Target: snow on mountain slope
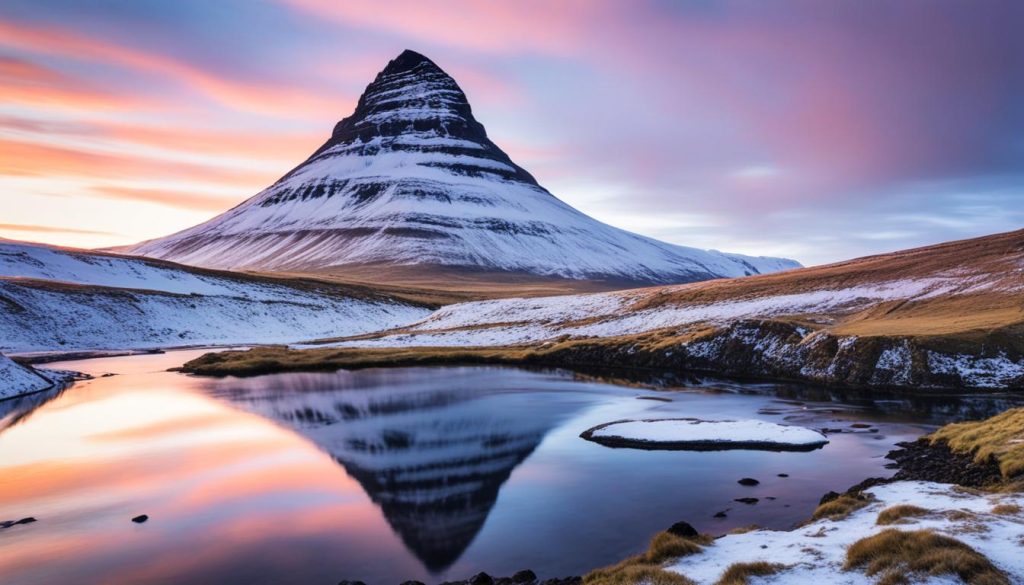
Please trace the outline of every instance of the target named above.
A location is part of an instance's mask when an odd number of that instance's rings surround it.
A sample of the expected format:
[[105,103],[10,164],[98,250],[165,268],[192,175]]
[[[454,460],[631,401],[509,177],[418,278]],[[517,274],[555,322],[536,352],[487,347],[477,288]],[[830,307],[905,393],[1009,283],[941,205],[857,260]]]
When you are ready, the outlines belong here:
[[799,267],[793,260],[744,256],[673,245],[630,233],[594,220],[551,195],[489,139],[456,82],[427,58],[408,50],[390,62],[363,94],[354,113],[337,124],[330,139],[301,165],[251,199],[201,225],[125,249],[130,253],[212,268],[302,271],[357,265],[443,265],[581,279],[590,278],[616,279],[647,283],[675,283],[765,273]]
[[0,400],[20,395],[40,391],[52,387],[54,382],[33,370],[20,365],[0,353]]
[[161,261],[109,255],[0,240],[0,351],[27,351],[142,348],[201,344],[280,343],[338,334],[351,335],[397,326],[428,314],[425,309],[369,295],[353,296],[348,291],[316,283],[279,280],[188,268]]

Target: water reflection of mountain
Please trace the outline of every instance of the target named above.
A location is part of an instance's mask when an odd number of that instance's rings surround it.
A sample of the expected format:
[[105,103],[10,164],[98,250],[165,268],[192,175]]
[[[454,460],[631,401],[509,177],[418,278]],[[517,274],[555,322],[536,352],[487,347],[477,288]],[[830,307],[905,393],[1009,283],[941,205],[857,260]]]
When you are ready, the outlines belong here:
[[343,372],[335,374],[288,374],[222,382],[212,391],[249,411],[283,423],[314,442],[338,461],[380,507],[392,528],[431,572],[441,571],[456,561],[475,538],[495,503],[502,484],[559,421],[585,403],[578,400],[553,399],[545,395],[545,408],[536,408],[537,394],[521,390],[531,377],[542,381],[544,377],[524,372],[503,372],[500,376],[483,368],[462,369]]

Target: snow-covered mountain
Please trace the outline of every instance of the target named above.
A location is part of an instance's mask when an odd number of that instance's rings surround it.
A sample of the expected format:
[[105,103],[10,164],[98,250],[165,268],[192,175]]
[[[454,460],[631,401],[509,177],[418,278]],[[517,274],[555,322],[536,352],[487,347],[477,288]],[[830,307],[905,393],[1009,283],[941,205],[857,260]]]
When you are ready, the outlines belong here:
[[339,330],[357,334],[399,325],[428,314],[428,310],[359,291],[315,282],[265,278],[180,266],[165,261],[110,255],[0,239],[0,351],[33,351],[159,347],[205,344],[272,343],[338,335]]
[[466,97],[455,81],[428,58],[407,50],[390,62],[366,89],[353,114],[337,124],[330,139],[308,159],[261,193],[207,222],[175,234],[126,248],[125,252],[210,268],[303,271],[362,265],[455,267],[580,279],[606,279],[648,283],[674,283],[766,273],[798,267],[794,260],[744,256],[668,244],[603,224],[557,199],[489,139],[484,128],[474,117]]

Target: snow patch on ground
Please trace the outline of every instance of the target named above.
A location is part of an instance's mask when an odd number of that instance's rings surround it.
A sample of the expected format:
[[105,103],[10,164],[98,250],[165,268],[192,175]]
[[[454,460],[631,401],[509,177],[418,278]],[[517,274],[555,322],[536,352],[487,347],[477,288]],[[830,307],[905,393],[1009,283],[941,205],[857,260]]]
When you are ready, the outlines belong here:
[[1024,362],[1017,362],[1010,359],[1004,354],[994,357],[981,357],[966,355],[949,355],[928,351],[928,363],[931,370],[935,373],[957,375],[967,384],[972,386],[993,388],[1004,387],[1024,379]]
[[696,419],[654,419],[610,423],[593,429],[592,438],[615,438],[656,444],[663,443],[714,443],[724,445],[743,443],[757,443],[798,446],[825,445],[828,441],[825,436],[816,431],[802,427],[782,425],[760,420],[709,421]]
[[[911,280],[898,280],[837,290],[820,290],[711,303],[665,304],[648,309],[632,310],[630,306],[658,295],[672,294],[683,287],[666,287],[619,292],[570,295],[533,299],[516,298],[462,303],[442,308],[423,321],[412,325],[403,334],[346,344],[363,346],[428,345],[440,346],[521,344],[551,339],[564,335],[586,337],[605,337],[641,333],[658,329],[702,323],[722,324],[745,318],[767,318],[784,315],[810,314],[862,308],[874,303],[896,300],[911,300],[937,294],[956,294],[962,281],[936,277]],[[468,327],[473,329],[450,331]]]
[[[818,583],[834,585],[871,585],[877,581],[857,571],[842,570],[847,548],[858,540],[890,528],[908,531],[930,529],[961,541],[987,557],[1015,583],[1024,583],[1024,513],[997,515],[991,511],[998,504],[1011,504],[1024,507],[1024,494],[967,494],[950,485],[925,482],[896,482],[867,490],[877,501],[841,520],[821,520],[791,531],[758,530],[719,538],[699,554],[682,558],[667,568],[684,575],[702,585],[709,585],[717,581],[732,563],[763,561],[788,565],[787,570],[773,576],[756,580],[757,584],[778,583]],[[909,519],[906,524],[876,526],[877,515],[886,508],[902,504],[918,506],[934,512],[926,516]],[[960,582],[947,576],[922,581],[931,584]],[[952,511],[967,513],[951,515]]]

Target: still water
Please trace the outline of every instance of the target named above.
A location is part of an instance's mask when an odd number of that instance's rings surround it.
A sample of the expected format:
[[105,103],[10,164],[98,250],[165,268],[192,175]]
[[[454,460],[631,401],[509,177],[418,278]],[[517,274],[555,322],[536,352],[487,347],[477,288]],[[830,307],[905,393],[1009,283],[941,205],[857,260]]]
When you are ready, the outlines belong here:
[[[0,521],[33,516],[39,521],[0,530],[0,581],[6,584],[87,583],[335,583],[342,579],[363,580],[372,585],[415,579],[430,583],[465,578],[481,570],[502,576],[527,567],[544,577],[577,574],[642,550],[650,536],[681,519],[715,535],[750,523],[782,530],[807,517],[824,491],[844,489],[870,476],[888,475],[883,457],[896,442],[910,440],[943,421],[982,417],[1007,406],[1011,397],[864,400],[805,387],[707,382],[695,387],[670,379],[658,391],[560,371],[534,371],[494,367],[409,368],[210,379],[165,372],[203,352],[183,351],[50,364],[97,376],[60,393],[0,403]],[[680,416],[710,418],[746,417],[845,430],[822,449],[808,453],[647,451],[607,448],[578,438],[585,429],[610,420]],[[762,481],[753,489],[735,483],[746,475]],[[747,496],[760,498],[756,506],[733,502]],[[150,515],[144,524],[129,521],[138,514]],[[874,431],[849,425],[867,422]]]

